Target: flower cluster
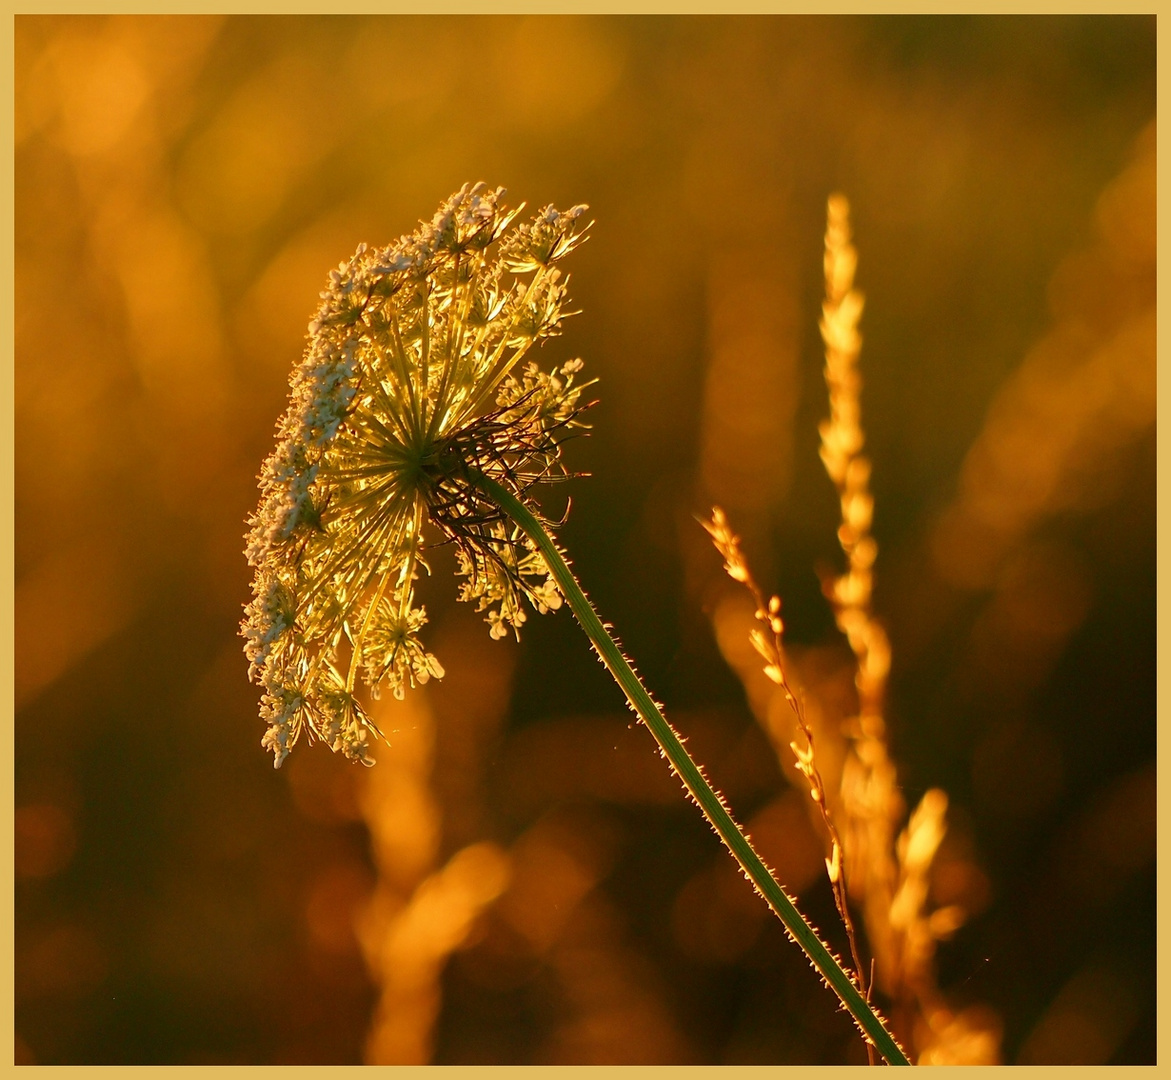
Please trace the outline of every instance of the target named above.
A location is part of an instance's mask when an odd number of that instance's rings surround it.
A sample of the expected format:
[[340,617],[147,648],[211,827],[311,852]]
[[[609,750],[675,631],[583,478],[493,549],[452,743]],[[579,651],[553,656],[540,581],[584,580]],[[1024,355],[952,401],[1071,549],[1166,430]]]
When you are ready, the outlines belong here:
[[464,583],[460,595],[485,611],[494,638],[523,624],[522,599],[543,613],[561,602],[542,556],[476,484],[487,476],[531,507],[533,485],[565,477],[560,446],[580,420],[580,360],[567,362],[552,374],[522,360],[534,344],[560,331],[567,282],[555,264],[583,239],[582,205],[563,212],[548,206],[529,224],[513,224],[521,207],[509,211],[501,201],[503,189],[464,187],[442,205],[432,221],[384,249],[360,248],[332,272],[309,333],[305,356],[292,375],[289,407],[277,427],[277,443],[260,476],[261,502],[249,522],[246,554],[256,573],[241,629],[252,678],[263,686],[261,716],[270,724],[263,741],[279,766],[304,731],[368,765],[370,733],[379,734],[355,695],[359,676],[375,696],[384,685],[401,698],[406,688],[443,676],[443,667],[419,640],[427,614],[413,600],[428,521],[454,546]]

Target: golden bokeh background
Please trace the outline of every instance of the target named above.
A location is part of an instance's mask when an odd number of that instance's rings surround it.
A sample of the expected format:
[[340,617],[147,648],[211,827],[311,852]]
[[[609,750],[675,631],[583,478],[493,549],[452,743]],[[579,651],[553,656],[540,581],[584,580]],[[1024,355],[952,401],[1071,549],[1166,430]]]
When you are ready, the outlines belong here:
[[754,719],[729,582],[695,515],[724,506],[764,587],[784,596],[788,639],[816,720],[830,726],[850,710],[849,656],[818,586],[817,568],[839,567],[836,494],[819,462],[817,424],[828,412],[819,331],[826,196],[849,196],[865,301],[861,371],[877,543],[874,609],[891,636],[890,750],[908,806],[931,787],[949,793],[948,831],[931,870],[931,903],[962,904],[971,915],[934,959],[947,1001],[984,1017],[1008,1063],[1155,1061],[1155,18],[271,17],[16,17],[16,492],[16,1060],[41,1063],[620,1062],[772,1063],[865,1061],[851,1025],[737,874],[564,613],[529,620],[522,642],[496,642],[456,594],[443,553],[423,591],[446,679],[381,712],[392,737],[369,772],[307,745],[273,773],[236,629],[249,585],[241,538],[262,462],[326,272],[358,245],[395,239],[467,180],[501,184],[530,205],[589,203],[593,236],[569,262],[577,315],[542,355],[545,365],[580,355],[599,382],[591,436],[570,446],[573,510],[560,535],[585,586],[671,717],[808,912],[838,946],[820,836],[801,789]]

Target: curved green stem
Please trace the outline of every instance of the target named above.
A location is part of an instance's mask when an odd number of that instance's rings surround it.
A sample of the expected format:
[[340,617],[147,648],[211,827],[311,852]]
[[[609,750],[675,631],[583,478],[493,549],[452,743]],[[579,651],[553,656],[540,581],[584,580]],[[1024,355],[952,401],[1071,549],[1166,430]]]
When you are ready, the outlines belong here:
[[909,1064],[907,1057],[875,1011],[754,850],[750,842],[651,697],[594,610],[549,534],[535,517],[518,499],[489,477],[477,473],[471,478],[536,544],[579,623],[641,720],[647,725],[673,768],[733,856],[829,986],[834,990],[866,1036],[890,1064]]

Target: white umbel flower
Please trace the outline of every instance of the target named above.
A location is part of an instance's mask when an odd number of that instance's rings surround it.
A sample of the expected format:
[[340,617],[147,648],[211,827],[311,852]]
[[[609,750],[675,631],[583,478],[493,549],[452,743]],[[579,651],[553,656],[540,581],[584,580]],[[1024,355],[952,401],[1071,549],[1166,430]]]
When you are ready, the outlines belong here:
[[303,731],[367,765],[373,724],[355,696],[358,678],[376,695],[384,685],[400,698],[407,687],[443,677],[443,668],[419,641],[426,611],[414,603],[414,582],[422,565],[426,522],[454,543],[462,576],[461,599],[477,602],[496,638],[524,622],[523,599],[541,613],[560,606],[560,597],[540,553],[476,486],[477,475],[488,476],[532,507],[532,486],[564,477],[560,445],[579,421],[578,359],[549,374],[523,359],[535,343],[560,331],[567,282],[555,264],[583,239],[582,205],[563,212],[547,206],[530,224],[513,225],[517,212],[502,205],[503,190],[466,185],[442,205],[432,221],[384,249],[361,247],[330,274],[302,361],[291,376],[290,404],[277,429],[277,444],[260,473],[261,504],[249,521],[246,554],[256,573],[242,628],[251,677],[263,686],[261,716],[270,724],[263,741],[280,765]]

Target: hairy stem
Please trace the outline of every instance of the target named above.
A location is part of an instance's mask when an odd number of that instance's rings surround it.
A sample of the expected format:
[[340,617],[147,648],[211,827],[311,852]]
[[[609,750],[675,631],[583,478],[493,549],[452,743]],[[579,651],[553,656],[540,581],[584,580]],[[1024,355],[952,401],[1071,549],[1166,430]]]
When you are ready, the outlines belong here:
[[506,489],[482,473],[471,478],[536,544],[575,616],[633,708],[655,738],[662,751],[727,848],[829,986],[834,990],[863,1032],[890,1064],[910,1064],[905,1054],[856,985],[757,854],[748,839],[678,737],[599,618],[551,537],[532,513]]

